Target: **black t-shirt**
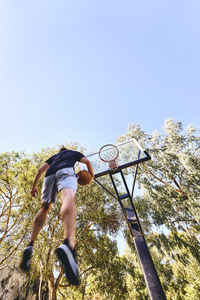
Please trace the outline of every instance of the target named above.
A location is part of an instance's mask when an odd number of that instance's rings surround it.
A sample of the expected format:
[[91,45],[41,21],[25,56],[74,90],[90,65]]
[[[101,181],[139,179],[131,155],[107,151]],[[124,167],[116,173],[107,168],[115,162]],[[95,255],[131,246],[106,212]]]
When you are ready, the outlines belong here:
[[50,176],[48,175],[54,174],[59,170],[65,168],[67,168],[74,167],[74,166],[77,161],[80,162],[81,158],[85,156],[81,153],[77,151],[69,150],[64,150],[56,154],[51,157],[46,161],[50,166],[47,171],[45,175],[45,177]]

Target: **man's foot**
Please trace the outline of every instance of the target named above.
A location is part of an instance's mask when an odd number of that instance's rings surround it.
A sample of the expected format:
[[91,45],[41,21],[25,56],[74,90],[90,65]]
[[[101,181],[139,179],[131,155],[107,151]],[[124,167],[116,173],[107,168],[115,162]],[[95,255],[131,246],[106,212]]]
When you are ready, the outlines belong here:
[[24,271],[29,271],[30,269],[30,262],[33,250],[33,247],[32,246],[28,246],[24,251],[23,256],[22,263],[21,261],[20,268]]
[[79,274],[78,265],[75,259],[75,250],[72,250],[70,246],[66,243],[67,244],[61,244],[56,250],[56,252],[58,259],[62,262],[66,275],[67,278],[70,283],[71,284],[75,285],[79,285]]

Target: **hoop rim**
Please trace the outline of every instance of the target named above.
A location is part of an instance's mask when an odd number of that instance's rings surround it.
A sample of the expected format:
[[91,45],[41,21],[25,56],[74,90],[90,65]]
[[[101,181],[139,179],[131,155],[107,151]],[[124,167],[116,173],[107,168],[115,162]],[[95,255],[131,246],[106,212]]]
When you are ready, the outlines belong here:
[[[112,162],[113,162],[118,158],[119,154],[119,150],[117,146],[113,144],[107,144],[103,146],[102,146],[99,151],[98,153],[101,160],[105,162],[109,162],[107,163]],[[117,150],[117,153],[114,159],[112,159],[106,160],[101,157],[101,152],[106,151],[106,149],[104,150],[102,149],[108,146],[111,146]]]

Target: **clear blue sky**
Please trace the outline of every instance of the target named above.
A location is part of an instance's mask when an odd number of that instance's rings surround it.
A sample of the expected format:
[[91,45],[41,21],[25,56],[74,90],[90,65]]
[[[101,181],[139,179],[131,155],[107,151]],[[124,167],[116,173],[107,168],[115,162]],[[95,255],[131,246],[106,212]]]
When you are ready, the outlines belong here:
[[139,123],[144,130],[150,133],[156,129],[160,130],[166,118],[172,117],[181,121],[186,125],[192,123],[199,128],[200,96],[200,0],[170,0],[166,1],[154,0],[64,0],[52,1],[0,0],[0,106],[1,110],[0,127],[0,152],[15,150],[35,151],[47,146],[52,147],[65,142],[74,141],[89,149],[95,149],[108,142],[112,142],[121,134],[125,133],[129,123]]

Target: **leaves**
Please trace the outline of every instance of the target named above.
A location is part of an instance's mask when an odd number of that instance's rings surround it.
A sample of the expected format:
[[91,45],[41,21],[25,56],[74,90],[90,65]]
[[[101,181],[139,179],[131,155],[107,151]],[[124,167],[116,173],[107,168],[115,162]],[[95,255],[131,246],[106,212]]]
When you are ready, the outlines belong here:
[[[47,221],[34,246],[34,252],[31,272],[25,276],[20,273],[18,267],[23,249],[28,243],[34,217],[41,206],[40,196],[42,184],[42,179],[39,184],[39,194],[36,199],[29,196],[33,179],[37,170],[46,159],[57,152],[58,148],[51,149],[44,149],[40,152],[30,155],[15,152],[3,153],[0,157],[0,266],[1,272],[6,272],[4,277],[0,272],[0,280],[3,290],[0,296],[7,297],[7,289],[14,275],[18,282],[16,296],[27,297],[35,294],[40,295],[41,299],[99,299],[149,299],[142,272],[133,246],[133,242],[118,203],[111,195],[107,195],[94,181],[90,186],[79,187],[76,197],[77,217],[76,239],[81,280],[80,288],[70,286],[56,257],[54,252],[56,248],[63,240],[63,227],[59,216],[61,203],[60,196],[48,215]],[[191,125],[184,131],[182,123],[170,119],[165,122],[162,132],[156,131],[150,135],[144,132],[138,124],[130,124],[126,133],[117,139],[122,142],[133,137],[137,139],[152,157],[151,161],[141,164],[138,169],[138,185],[141,191],[134,198],[134,204],[144,230],[148,246],[165,292],[168,299],[199,299],[200,274],[198,268],[200,257],[199,249],[200,179],[200,141],[199,132]],[[129,245],[123,257],[119,256],[115,238],[119,231],[123,231]],[[111,183],[105,178],[101,178],[103,184],[114,193]],[[82,151],[77,143],[72,143],[68,146],[72,149]],[[125,174],[134,174],[136,168],[130,168]],[[124,199],[124,205],[128,205]]]
[[[34,245],[34,250],[31,270],[24,281],[21,276],[18,267],[20,262],[23,249],[28,244],[34,218],[41,205],[40,197],[42,184],[42,179],[38,187],[39,195],[35,198],[30,198],[30,193],[33,180],[37,170],[49,156],[55,153],[55,149],[46,149],[28,156],[24,153],[8,153],[2,154],[0,162],[1,179],[0,184],[0,215],[1,213],[0,223],[2,230],[0,237],[1,241],[0,259],[2,270],[6,268],[9,270],[14,268],[19,276],[19,282],[18,295],[38,294],[42,298],[56,299],[58,295],[63,299],[69,294],[72,299],[83,299],[84,295],[91,295],[97,293],[101,295],[105,294],[110,295],[120,294],[121,299],[126,290],[126,286],[118,255],[116,243],[110,239],[109,234],[116,235],[120,226],[120,215],[117,203],[111,197],[107,197],[98,186],[94,182],[90,185],[85,187],[79,187],[76,197],[77,215],[76,246],[78,250],[78,256],[81,278],[81,285],[79,291],[69,285],[62,268],[58,262],[54,251],[63,240],[63,228],[60,213],[61,201],[60,196],[48,215],[46,223]],[[74,150],[78,145],[71,145]],[[116,284],[115,276],[119,282]]]
[[[191,126],[184,132],[182,123],[170,119],[165,122],[162,133],[155,132],[151,135],[144,135],[141,130],[137,127],[138,138],[150,153],[152,160],[139,166],[138,180],[142,195],[137,196],[134,201],[140,217],[143,222],[149,247],[155,264],[167,295],[167,299],[194,299],[198,299],[199,288],[195,278],[199,278],[199,271],[193,267],[199,265],[200,252],[199,254],[199,226],[200,206],[199,201],[200,187],[199,183],[200,165],[200,140],[199,133]],[[136,131],[134,126],[129,126],[127,136],[135,136]]]

